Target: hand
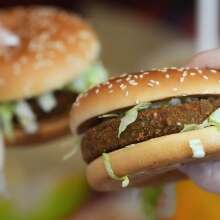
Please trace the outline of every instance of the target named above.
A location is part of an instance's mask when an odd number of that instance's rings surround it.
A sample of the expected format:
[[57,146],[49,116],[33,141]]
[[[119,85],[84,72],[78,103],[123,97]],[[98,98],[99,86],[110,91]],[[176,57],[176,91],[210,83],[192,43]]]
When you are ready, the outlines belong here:
[[[194,164],[184,165],[179,169],[187,175],[200,186],[208,191],[220,194],[220,161],[209,161],[207,162],[203,162],[198,164]],[[220,69],[220,49],[216,49],[200,53],[192,58],[192,60],[186,66],[192,67],[209,68],[213,68]]]
[[14,34],[8,30],[0,24],[0,47],[9,47],[18,46],[20,42],[20,39]]

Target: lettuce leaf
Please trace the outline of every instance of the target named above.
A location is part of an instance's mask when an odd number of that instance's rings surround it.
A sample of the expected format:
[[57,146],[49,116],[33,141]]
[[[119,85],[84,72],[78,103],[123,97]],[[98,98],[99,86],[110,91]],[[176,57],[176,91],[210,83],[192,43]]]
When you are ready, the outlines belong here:
[[220,131],[220,108],[216,109],[214,112],[213,111],[207,119],[202,122],[204,123],[198,124],[185,124],[183,129],[179,132],[184,132],[200,129],[212,126],[216,127],[217,130]]
[[135,106],[126,112],[125,111],[125,115],[121,118],[121,121],[119,127],[118,133],[118,137],[120,137],[121,133],[126,130],[127,126],[136,121],[138,115],[138,111],[149,108],[151,105],[151,103],[146,102],[144,103],[145,102],[141,103]]
[[91,67],[81,74],[80,74],[79,78],[76,79],[66,86],[65,85],[64,89],[72,92],[80,93],[84,92],[88,89],[94,86],[107,80],[108,79],[108,75],[107,72],[101,63],[96,63],[91,66]]
[[148,187],[144,188],[141,192],[141,202],[142,208],[144,211],[147,220],[155,220],[157,219],[157,215],[156,214],[158,201],[163,191],[163,187],[161,186],[157,187]]
[[124,188],[128,186],[129,184],[129,180],[128,176],[118,177],[114,172],[112,168],[112,167],[109,155],[107,153],[103,153],[102,156],[102,157],[106,171],[111,178],[117,181],[122,181],[122,187]]
[[13,116],[15,109],[15,105],[11,103],[6,103],[4,104],[0,104],[0,125],[4,134],[5,134],[7,138],[12,139],[13,137]]

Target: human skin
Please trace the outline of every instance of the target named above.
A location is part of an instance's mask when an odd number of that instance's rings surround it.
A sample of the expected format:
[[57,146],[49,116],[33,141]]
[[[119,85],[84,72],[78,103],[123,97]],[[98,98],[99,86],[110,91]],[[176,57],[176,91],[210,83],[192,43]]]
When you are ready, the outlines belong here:
[[[203,163],[185,165],[180,168],[180,170],[190,177],[191,179],[204,189],[210,192],[216,193],[220,194],[220,160],[214,160],[216,161],[201,162]],[[209,50],[198,54],[193,57],[188,63],[186,66],[192,67],[207,68],[213,68],[220,69],[220,49],[212,49],[214,50]]]

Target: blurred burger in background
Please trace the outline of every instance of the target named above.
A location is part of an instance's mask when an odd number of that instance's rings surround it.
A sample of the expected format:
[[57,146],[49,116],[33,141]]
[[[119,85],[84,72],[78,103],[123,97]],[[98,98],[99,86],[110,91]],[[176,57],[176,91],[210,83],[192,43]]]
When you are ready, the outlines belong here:
[[[33,219],[56,219],[77,208],[88,196],[89,190],[84,178],[83,165],[78,154],[71,161],[63,161],[62,157],[70,151],[74,146],[72,138],[69,134],[69,124],[68,119],[70,108],[77,95],[92,86],[107,79],[107,74],[100,60],[100,45],[94,30],[83,20],[74,14],[66,12],[58,8],[38,6],[16,7],[0,10],[0,130],[1,146],[0,159],[1,171],[4,167],[4,146],[7,146],[6,174],[7,178],[7,187],[9,191],[11,200],[5,203],[0,198],[0,219],[23,219],[23,212],[26,218]],[[0,171],[0,188],[4,189],[4,174]],[[10,217],[14,211],[15,218]]]
[[1,25],[17,37],[17,45],[2,47],[0,54],[0,117],[2,133],[7,145],[12,145],[17,146],[23,144],[41,142],[69,133],[68,124],[68,115],[71,104],[75,99],[77,94],[100,82],[107,80],[106,72],[99,60],[100,45],[93,30],[85,22],[75,15],[71,15],[63,11],[53,8],[39,6],[26,8],[18,7],[2,10],[0,12],[0,17]]

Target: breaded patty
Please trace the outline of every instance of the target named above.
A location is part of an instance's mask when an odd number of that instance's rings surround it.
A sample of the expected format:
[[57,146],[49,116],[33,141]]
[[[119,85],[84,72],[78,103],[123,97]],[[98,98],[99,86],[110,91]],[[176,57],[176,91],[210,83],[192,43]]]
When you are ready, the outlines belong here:
[[94,127],[88,129],[83,137],[82,142],[82,151],[83,157],[87,163],[92,161],[98,157],[104,152],[110,152],[124,147],[129,145],[145,141],[154,138],[180,132],[183,128],[185,124],[199,124],[203,122],[208,116],[220,106],[220,98],[212,97],[207,98],[202,98],[197,101],[193,101],[189,103],[180,104],[175,106],[169,106],[162,108],[153,109],[149,109],[143,110],[139,112],[136,121],[129,125],[125,131],[118,138],[118,130],[120,123],[120,117],[112,118],[108,118]]

